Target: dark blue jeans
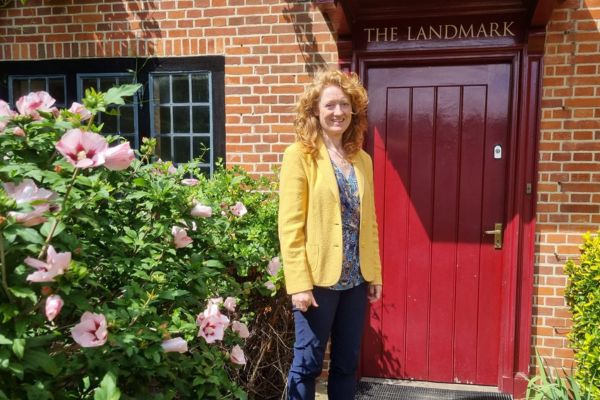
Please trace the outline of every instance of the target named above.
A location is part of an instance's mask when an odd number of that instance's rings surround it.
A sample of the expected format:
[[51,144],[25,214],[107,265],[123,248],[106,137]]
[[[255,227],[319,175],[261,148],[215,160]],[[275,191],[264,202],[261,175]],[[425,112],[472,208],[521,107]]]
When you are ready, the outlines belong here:
[[367,283],[362,284],[349,290],[338,291],[325,288],[314,287],[313,294],[320,307],[310,307],[305,313],[294,308],[295,330],[294,357],[288,376],[288,400],[313,400],[315,396],[315,379],[321,374],[324,356],[328,339],[331,335],[331,348],[328,384],[328,392],[329,400],[350,400],[354,398],[356,387],[356,377],[367,302]]

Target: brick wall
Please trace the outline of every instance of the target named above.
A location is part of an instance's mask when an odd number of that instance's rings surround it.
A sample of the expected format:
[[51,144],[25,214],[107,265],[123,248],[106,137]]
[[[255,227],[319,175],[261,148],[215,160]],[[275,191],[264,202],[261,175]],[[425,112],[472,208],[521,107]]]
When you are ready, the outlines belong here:
[[587,231],[597,231],[600,221],[600,87],[600,0],[567,0],[558,4],[547,28],[546,54],[544,58],[542,105],[541,138],[539,146],[539,162],[536,254],[534,302],[533,340],[538,351],[548,359],[550,365],[568,368],[572,365],[572,354],[565,336],[570,326],[570,316],[563,297],[566,278],[562,272],[566,259],[579,257],[578,245],[582,242],[581,235]]
[[[226,125],[227,163],[240,165],[257,174],[269,173],[281,161],[281,152],[293,139],[291,106],[315,69],[337,63],[337,49],[330,28],[321,14],[310,1],[245,0],[172,0],[135,2],[122,0],[30,0],[26,6],[15,3],[0,11],[0,60],[16,60],[95,57],[224,55],[226,59]],[[566,258],[578,257],[578,247],[583,232],[597,229],[600,222],[600,131],[600,32],[600,0],[565,0],[557,7],[549,24],[544,65],[541,131],[540,135],[533,335],[533,344],[551,365],[569,368],[572,357],[565,338],[571,320],[563,298],[566,281],[562,269]]]
[[291,107],[314,70],[329,65],[337,65],[337,48],[329,26],[317,8],[309,1],[261,0],[165,0],[158,1],[95,0],[29,0],[25,6],[16,1],[0,11],[0,60],[21,60],[71,58],[219,55],[226,56],[225,80],[226,88],[226,151],[228,165],[238,164],[249,171],[259,174],[268,173],[280,163],[282,150],[294,140]]

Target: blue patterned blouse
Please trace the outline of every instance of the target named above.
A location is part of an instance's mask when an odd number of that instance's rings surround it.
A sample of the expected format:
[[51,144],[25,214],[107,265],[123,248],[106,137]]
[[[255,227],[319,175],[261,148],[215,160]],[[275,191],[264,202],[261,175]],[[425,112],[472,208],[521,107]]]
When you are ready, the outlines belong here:
[[343,250],[342,273],[339,282],[329,288],[335,290],[344,290],[352,288],[361,284],[364,280],[360,272],[359,253],[359,248],[358,244],[359,240],[360,212],[360,200],[358,194],[358,186],[354,168],[351,168],[350,174],[347,179],[341,170],[332,162],[340,194],[342,221]]

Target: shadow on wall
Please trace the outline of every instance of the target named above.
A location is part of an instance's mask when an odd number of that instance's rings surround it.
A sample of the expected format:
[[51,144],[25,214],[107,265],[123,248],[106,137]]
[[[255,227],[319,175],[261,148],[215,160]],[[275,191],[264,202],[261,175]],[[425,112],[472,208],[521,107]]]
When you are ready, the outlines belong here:
[[[65,41],[54,40],[41,43],[38,47],[41,58],[53,58],[57,54],[46,54],[45,45],[58,44],[71,45],[70,54],[66,52],[67,57],[93,56],[97,57],[108,56],[137,56],[142,57],[155,55],[156,51],[156,39],[163,36],[160,24],[156,20],[154,14],[159,8],[159,0],[103,2],[97,5],[89,4],[80,4],[73,0],[53,0],[45,2],[41,0],[0,0],[0,8],[36,8],[36,18],[32,18],[31,27],[36,26],[40,24],[34,19],[43,20],[45,26],[57,26],[70,25],[69,32],[72,33],[72,39]],[[28,26],[24,25],[20,35],[26,34]],[[29,32],[38,35],[36,28]],[[81,26],[81,31],[77,32],[77,25]],[[81,49],[84,44],[88,45],[87,49]]]
[[[299,2],[292,0],[286,0],[288,6],[283,9],[283,16],[286,21],[292,24],[296,35],[296,40],[299,47],[300,53],[304,59],[305,66],[305,70],[310,76],[314,76],[317,71],[328,68],[328,64],[324,57],[320,54],[316,37],[313,31],[313,21],[309,10],[312,6],[312,2]],[[328,29],[333,33],[333,28],[330,22],[327,21]]]

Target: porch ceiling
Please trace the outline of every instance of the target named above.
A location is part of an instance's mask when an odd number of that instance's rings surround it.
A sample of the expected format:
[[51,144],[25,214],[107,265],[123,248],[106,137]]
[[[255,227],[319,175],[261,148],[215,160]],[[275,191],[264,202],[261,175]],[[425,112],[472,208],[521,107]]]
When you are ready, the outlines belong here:
[[396,19],[408,19],[426,16],[430,17],[443,16],[463,16],[480,14],[502,14],[509,13],[525,14],[531,28],[543,28],[551,17],[552,11],[557,4],[563,0],[420,0],[416,2],[412,0],[315,0],[316,4],[331,20],[336,31],[341,38],[351,36],[353,26],[361,22]]

